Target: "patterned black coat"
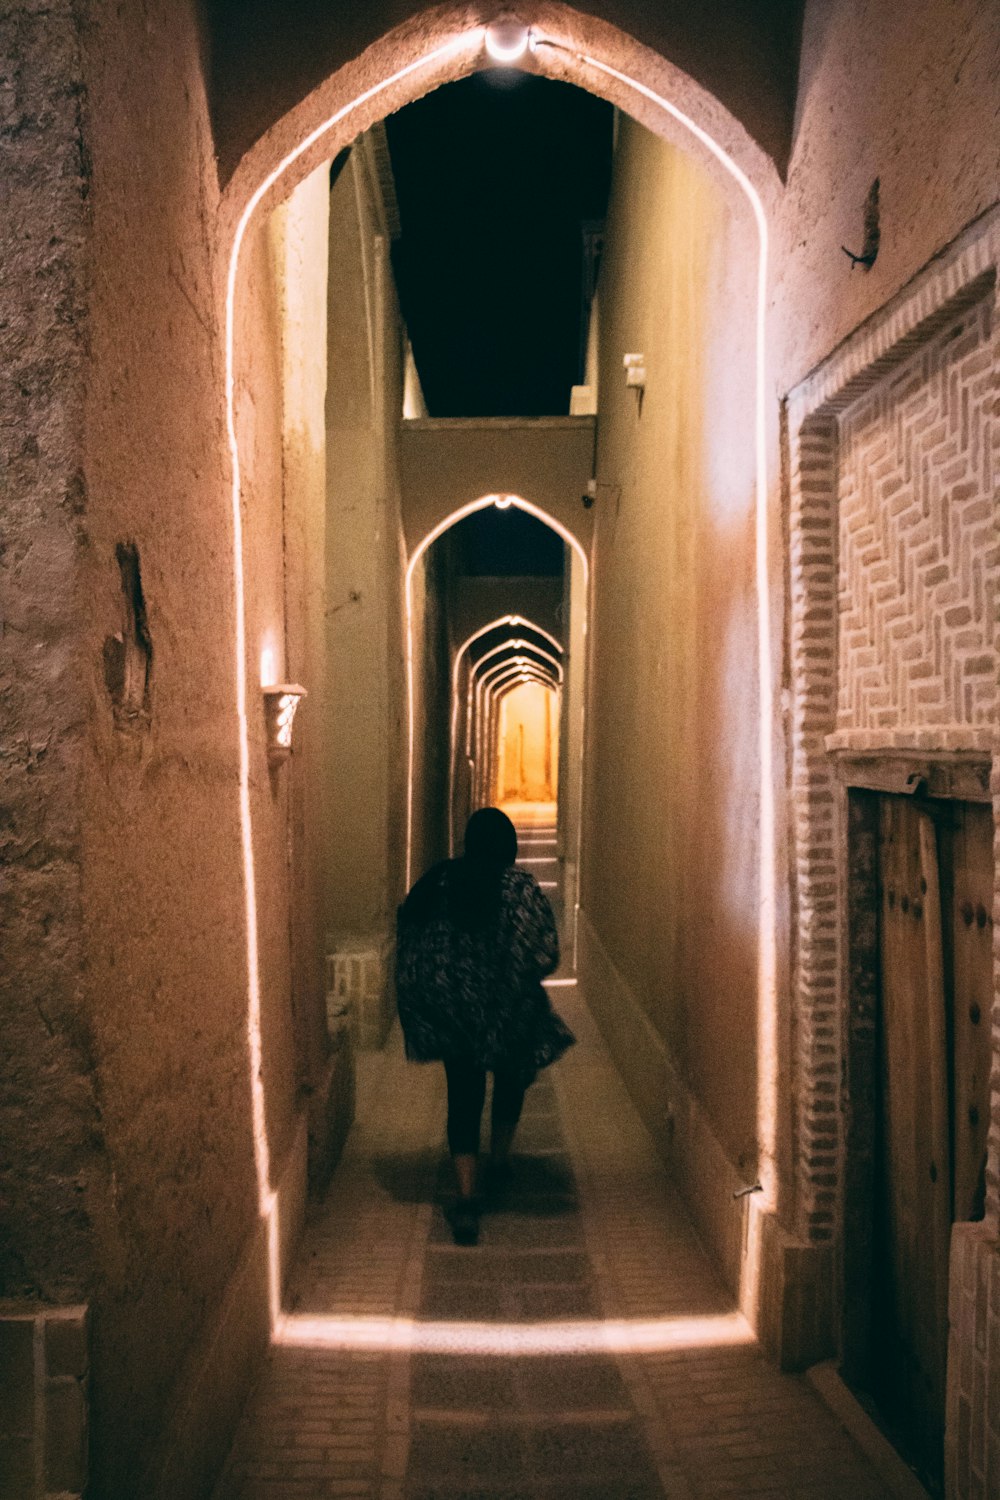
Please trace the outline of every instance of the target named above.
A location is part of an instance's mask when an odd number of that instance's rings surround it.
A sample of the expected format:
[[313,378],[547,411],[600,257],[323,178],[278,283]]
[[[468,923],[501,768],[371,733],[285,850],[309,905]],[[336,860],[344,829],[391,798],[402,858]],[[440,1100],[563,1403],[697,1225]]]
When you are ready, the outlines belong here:
[[451,916],[453,883],[462,879],[461,859],[437,864],[416,883],[399,912],[397,936],[397,998],[408,1058],[417,1061],[463,1058],[491,1070],[498,1068],[522,1074],[526,1082],[565,1051],[574,1039],[550,1005],[541,981],[559,962],[558,938],[552,909],[533,876],[512,866],[502,872],[499,907],[494,919],[470,930]]

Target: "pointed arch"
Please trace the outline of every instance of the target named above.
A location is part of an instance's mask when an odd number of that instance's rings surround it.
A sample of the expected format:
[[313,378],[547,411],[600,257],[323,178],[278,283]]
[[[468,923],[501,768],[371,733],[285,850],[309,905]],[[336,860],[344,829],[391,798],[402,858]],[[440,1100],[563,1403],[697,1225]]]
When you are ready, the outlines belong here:
[[[405,577],[404,601],[406,628],[406,663],[408,742],[406,807],[406,883],[408,888],[412,882],[414,803],[415,726],[415,695],[412,605],[412,581],[415,568],[429,547],[455,525],[470,515],[494,505],[500,499],[530,515],[553,530],[576,552],[583,570],[584,586],[589,598],[585,601],[584,624],[585,633],[589,600],[590,561],[586,550],[578,539],[559,521],[548,512],[521,495],[491,493],[479,497],[459,507],[430,529],[414,549],[407,562]],[[449,832],[451,820],[449,808]]]
[[[247,603],[242,480],[235,414],[235,320],[241,250],[254,215],[288,194],[301,179],[373,123],[436,86],[473,71],[482,61],[485,27],[469,23],[467,9],[449,8],[427,13],[422,25],[400,27],[297,103],[246,154],[228,182],[219,209],[220,264],[226,266],[224,305],[224,399],[231,470],[235,682],[239,815],[242,852],[247,973],[247,1022],[254,1146],[260,1211],[268,1226],[272,1327],[278,1316],[275,1186],[272,1181],[264,1094],[259,941],[251,793]],[[529,67],[541,75],[573,82],[616,104],[661,136],[681,136],[698,144],[749,204],[757,238],[757,305],[755,331],[756,557],[759,693],[760,826],[757,999],[758,1131],[762,1192],[752,1205],[755,1215],[775,1208],[778,1059],[775,822],[773,727],[774,702],[768,574],[766,316],[768,233],[763,196],[780,188],[773,163],[704,87],[614,26],[602,22],[590,29],[570,7],[527,0],[521,12],[532,33]],[[407,603],[407,651],[410,745],[407,802],[407,873],[412,860],[412,631]],[[519,506],[545,521],[573,544],[568,532],[527,502]],[[444,523],[420,543],[415,558],[448,526]],[[489,495],[463,509],[463,515],[494,501]],[[668,96],[672,88],[685,98],[685,111]],[[743,1298],[756,1305],[756,1287],[746,1287]]]

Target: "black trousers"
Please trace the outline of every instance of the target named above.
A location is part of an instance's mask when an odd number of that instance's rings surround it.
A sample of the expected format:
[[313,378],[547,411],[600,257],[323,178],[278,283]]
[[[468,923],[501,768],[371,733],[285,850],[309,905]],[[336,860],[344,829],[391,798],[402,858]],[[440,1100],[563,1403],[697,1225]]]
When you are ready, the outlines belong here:
[[[452,1155],[478,1155],[481,1119],[485,1100],[486,1070],[467,1060],[450,1058],[444,1062],[447,1077],[448,1109],[447,1132],[449,1149]],[[491,1123],[494,1131],[511,1130],[517,1125],[522,1110],[525,1090],[523,1083],[501,1071],[495,1071],[491,1111]]]

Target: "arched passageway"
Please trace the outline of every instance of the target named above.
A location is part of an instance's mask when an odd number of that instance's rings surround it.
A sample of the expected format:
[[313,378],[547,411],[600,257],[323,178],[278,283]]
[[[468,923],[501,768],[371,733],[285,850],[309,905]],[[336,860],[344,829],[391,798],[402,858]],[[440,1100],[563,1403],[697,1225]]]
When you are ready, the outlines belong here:
[[[329,1374],[338,1399],[331,1443],[294,1482],[418,1490],[492,1483],[479,1437],[499,1407],[524,1482],[563,1483],[558,1459],[595,1413],[571,1372],[592,1356],[606,1432],[578,1476],[614,1474],[608,1452],[635,1454],[634,1489],[739,1485],[760,1457],[675,1444],[694,1377],[755,1389],[836,1455],[838,1486],[862,1496],[875,1481],[799,1389],[761,1366],[734,1299],[781,1362],[800,1367],[836,1352],[853,1384],[892,1406],[892,1370],[908,1371],[903,1414],[933,1484],[947,1443],[949,1495],[990,1492],[995,1308],[965,1289],[988,1285],[996,1252],[998,1141],[992,1036],[996,697],[991,471],[998,248],[988,108],[999,76],[995,6],[922,0],[905,16],[844,1],[717,16],[525,5],[514,40],[520,71],[593,91],[620,110],[593,357],[570,416],[446,424],[424,414],[392,309],[392,206],[378,121],[483,64],[490,16],[452,9],[325,17],[269,48],[267,6],[228,7],[95,4],[13,23],[11,295],[3,304],[12,418],[0,435],[11,500],[1,564],[10,587],[4,786],[10,811],[13,1090],[0,1095],[13,1248],[0,1267],[16,1303],[14,1387],[37,1393],[38,1431],[0,1422],[0,1462],[39,1488],[61,1396],[78,1469],[89,1410],[93,1485],[110,1496],[200,1494],[219,1462],[255,1356],[272,1340],[274,1373],[308,1401]],[[400,1181],[433,1136],[438,1098],[384,1051],[392,912],[414,855],[414,786],[448,809],[421,850],[443,853],[456,807],[450,679],[474,671],[455,651],[487,613],[449,639],[430,535],[460,508],[522,493],[578,540],[592,572],[579,906],[580,966],[601,1039],[580,1012],[581,1046],[526,1123],[533,1172],[473,1276],[435,1238],[430,1164],[415,1205]],[[350,1118],[356,1046],[362,1112],[294,1309],[286,1292],[308,1181],[320,1192]],[[483,681],[473,739],[495,761],[499,719],[522,672],[555,690],[545,656]],[[688,1234],[666,1167],[723,1275],[666,1286],[661,1269]],[[465,1339],[455,1380],[485,1359],[486,1387],[443,1398],[444,1341]],[[365,1416],[349,1415],[359,1351],[379,1373]],[[766,1472],[812,1473],[804,1445],[789,1458],[777,1424]],[[641,1192],[643,1260],[615,1235]],[[910,1235],[905,1184],[913,1180],[933,1233]],[[907,1007],[918,992],[937,1021],[906,1042]],[[909,1056],[934,1093],[927,1111],[910,1108]],[[623,1073],[641,1128],[615,1092],[600,1038]],[[925,1288],[913,1306],[871,1296],[876,1284]],[[249,1457],[245,1487],[270,1483],[271,1452]],[[865,1105],[879,1076],[886,1120]],[[616,1130],[592,1106],[600,1088]]]
[[[740,642],[739,651],[755,668],[754,704],[757,764],[749,779],[757,791],[757,834],[752,844],[753,892],[749,905],[757,910],[740,979],[741,1001],[751,1022],[755,1052],[749,1087],[743,1086],[741,1107],[754,1133],[751,1161],[762,1191],[756,1201],[741,1197],[737,1202],[755,1224],[776,1209],[779,1183],[774,1173],[776,1113],[773,1032],[777,1021],[774,1009],[773,846],[770,739],[772,732],[770,686],[773,667],[767,594],[766,563],[768,544],[767,491],[767,436],[764,413],[763,299],[766,282],[766,227],[759,195],[744,172],[707,132],[651,89],[640,85],[595,57],[566,56],[561,43],[551,49],[561,71],[569,62],[582,68],[591,87],[599,77],[603,92],[623,88],[633,104],[657,117],[660,129],[688,134],[709,159],[711,167],[703,187],[719,213],[725,213],[726,192],[743,198],[735,217],[743,216],[756,244],[748,275],[740,261],[741,312],[748,313],[752,334],[749,353],[743,347],[744,373],[756,397],[742,423],[739,454],[733,467],[738,476],[729,503],[739,494],[743,531],[740,545],[745,545],[747,520],[753,542],[750,553],[756,573],[756,598],[742,598],[738,608],[746,611],[747,623],[756,622],[756,635]],[[449,591],[434,579],[437,544],[457,525],[481,512],[500,506],[536,516],[558,531],[577,558],[583,599],[589,598],[590,546],[584,548],[572,526],[514,490],[512,477],[501,471],[496,488],[456,507],[449,506],[447,484],[440,485],[440,513],[410,547],[405,570],[404,604],[407,687],[407,881],[427,865],[435,848],[434,815],[426,803],[418,809],[418,798],[427,796],[435,746],[441,742],[440,721],[454,722],[456,705],[430,706],[430,674],[435,654],[440,659],[442,643],[450,636],[446,609],[433,605],[435,587],[444,599]],[[482,672],[470,654],[468,672],[474,723],[472,729],[477,767],[470,788],[472,802],[485,799],[495,785],[498,720],[508,693],[526,680],[552,683],[553,676],[542,655],[510,647],[508,661],[502,645]],[[607,952],[598,933],[603,923],[598,915],[602,884],[618,882],[620,892],[629,891],[628,900],[636,901],[634,876],[620,865],[624,843],[609,834],[613,824],[607,809],[596,804],[591,825],[602,846],[595,862],[589,911],[595,914],[586,927],[590,966],[597,977]],[[757,1309],[758,1231],[753,1231],[749,1256],[737,1250],[727,1271],[744,1296],[748,1310]],[[611,693],[590,739],[607,775],[615,780],[619,746],[601,742],[615,718],[615,690]],[[635,558],[624,564],[625,574],[632,573],[638,586],[637,601],[657,592],[662,587],[642,558]],[[647,688],[629,687],[630,673],[620,673],[618,707],[631,725],[639,700],[645,705]],[[335,1323],[314,1317],[300,1329],[306,1340],[320,1346],[339,1337]],[[602,456],[599,435],[594,469],[586,483],[586,492],[600,500],[602,484],[612,500],[617,483],[602,476]],[[294,151],[275,169],[274,182],[279,171],[299,175],[315,143],[310,143],[298,157]],[[605,597],[606,630],[610,639],[622,628],[611,603],[618,590],[610,590]],[[534,37],[534,65],[545,72],[549,41],[539,33]],[[453,643],[447,654],[446,680],[467,670],[456,661]],[[634,920],[626,914],[621,931],[611,941],[620,945],[635,928]],[[584,756],[584,737],[580,732],[576,787],[582,798],[584,782],[578,767]],[[619,922],[628,909],[620,900],[610,907]],[[296,1343],[298,1336],[294,1319],[286,1325],[291,1343]],[[586,618],[576,627],[580,642],[587,640]],[[607,680],[607,662],[597,669],[599,682]],[[582,724],[582,682],[578,689],[577,710]],[[322,132],[328,145],[338,121]],[[651,948],[639,948],[645,962],[653,961]],[[607,299],[611,319],[615,316],[614,293]],[[722,482],[718,498],[724,509],[726,481]],[[743,1181],[738,1169],[731,1174],[735,1187]],[[582,836],[583,820],[577,819],[576,839]],[[443,60],[433,54],[429,60],[432,68]],[[646,743],[656,744],[656,733],[646,736]],[[604,869],[610,851],[616,863]],[[624,567],[611,556],[611,569]],[[261,198],[273,185],[265,180]],[[639,624],[638,639],[644,637],[644,622]],[[687,712],[696,705],[693,698],[684,708]],[[722,587],[723,608],[730,609]],[[635,814],[625,810],[626,825]],[[440,785],[440,765],[433,772]],[[641,414],[643,389],[640,380],[639,391]],[[680,851],[672,849],[671,858],[676,860]],[[653,706],[654,718],[663,707]],[[695,844],[702,835],[691,833]],[[728,175],[728,187],[719,188]],[[582,650],[576,659],[583,666]],[[574,889],[573,910],[578,904]],[[708,420],[705,412],[696,420]],[[696,511],[701,499],[692,502]],[[436,632],[437,646],[430,639]],[[684,732],[682,719],[677,730]]]
[[[562,522],[527,498],[506,491],[469,500],[438,521],[412,550],[406,566],[407,676],[409,739],[407,793],[407,876],[415,874],[413,843],[417,724],[413,579],[428,550],[468,518],[490,510],[511,511],[529,517],[558,535],[576,558],[579,572],[575,580],[572,571],[563,586],[567,628],[585,642],[587,629],[589,574],[588,554],[576,534]],[[474,651],[478,642],[490,639],[491,631],[523,625],[525,633],[564,651],[552,633],[510,611],[477,629],[453,651],[449,673],[452,700],[448,713],[451,734],[447,823],[449,848],[454,849],[456,822],[471,811],[484,792],[487,779],[480,776],[460,796],[457,751],[460,740],[458,719],[464,690],[467,695],[465,744],[470,745],[474,720],[481,725],[479,664],[484,658]],[[578,804],[582,786],[578,770],[566,792],[576,805],[562,815],[563,843],[574,850],[572,857],[578,865],[580,829]],[[576,661],[577,682],[572,707],[572,730],[566,737],[574,744],[576,760],[583,758],[583,740],[585,660]],[[552,658],[545,644],[523,646],[536,659]],[[508,647],[493,643],[488,660]]]
[[[525,649],[535,659],[548,662],[558,668],[557,677],[560,682],[566,678],[563,666],[564,647],[556,636],[538,625],[515,614],[507,614],[495,618],[478,627],[459,646],[454,655],[451,684],[452,700],[451,738],[450,853],[456,852],[456,826],[472,807],[461,791],[464,776],[473,777],[473,749],[478,721],[475,700],[475,678],[484,663],[505,652]],[[469,679],[463,696],[462,676]]]

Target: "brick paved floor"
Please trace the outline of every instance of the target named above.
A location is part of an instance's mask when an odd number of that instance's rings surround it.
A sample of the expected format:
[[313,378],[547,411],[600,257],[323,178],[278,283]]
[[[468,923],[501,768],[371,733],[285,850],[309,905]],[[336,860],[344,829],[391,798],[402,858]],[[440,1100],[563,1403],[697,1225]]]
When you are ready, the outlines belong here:
[[780,1496],[795,1500],[873,1500],[888,1493],[844,1431],[801,1378],[781,1374],[762,1358],[703,1254],[574,989],[553,992],[580,1037],[580,1044],[530,1091],[518,1145],[517,1178],[506,1200],[484,1219],[479,1247],[455,1248],[441,1213],[451,1184],[442,1148],[444,1093],[440,1069],[406,1066],[397,1033],[383,1054],[362,1058],[359,1117],[325,1201],[313,1211],[288,1295],[289,1316],[246,1413],[216,1500],[312,1500],[339,1495],[404,1500],[635,1497]]

